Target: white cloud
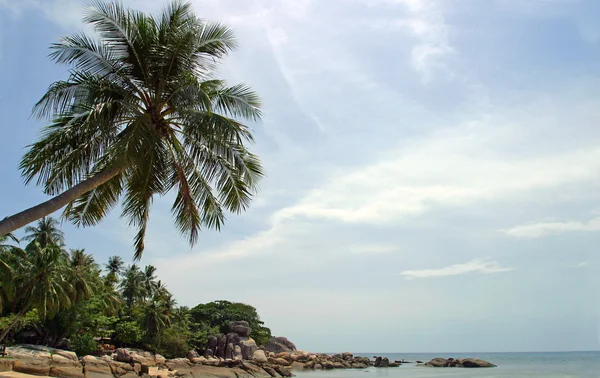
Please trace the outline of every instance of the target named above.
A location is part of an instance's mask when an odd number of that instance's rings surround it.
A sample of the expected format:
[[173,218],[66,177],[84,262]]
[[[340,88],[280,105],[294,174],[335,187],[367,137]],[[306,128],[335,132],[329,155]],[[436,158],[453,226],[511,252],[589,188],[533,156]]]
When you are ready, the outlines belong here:
[[570,267],[575,268],[580,268],[585,267],[589,265],[588,262],[581,262],[576,264],[570,265]]
[[500,230],[508,235],[519,238],[539,238],[552,235],[556,235],[571,232],[587,232],[600,231],[600,217],[598,218],[594,218],[584,222],[580,221],[552,222],[542,222],[516,226],[508,229]]
[[487,274],[506,272],[515,270],[516,269],[502,267],[497,261],[488,261],[479,259],[475,259],[465,263],[452,265],[442,268],[434,269],[412,270],[407,270],[402,272],[401,275],[407,279],[422,278],[441,277],[461,275],[474,273]]

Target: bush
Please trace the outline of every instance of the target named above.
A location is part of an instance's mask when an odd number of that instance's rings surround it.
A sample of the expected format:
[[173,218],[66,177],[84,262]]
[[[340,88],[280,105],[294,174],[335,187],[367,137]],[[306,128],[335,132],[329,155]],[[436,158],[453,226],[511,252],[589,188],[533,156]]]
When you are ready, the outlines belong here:
[[98,350],[98,345],[94,340],[92,334],[75,334],[71,339],[71,349],[79,356],[83,356],[91,354]]
[[182,332],[176,327],[170,327],[163,332],[159,340],[159,345],[157,349],[158,353],[169,359],[185,357],[191,348],[187,341],[189,336],[186,332]]

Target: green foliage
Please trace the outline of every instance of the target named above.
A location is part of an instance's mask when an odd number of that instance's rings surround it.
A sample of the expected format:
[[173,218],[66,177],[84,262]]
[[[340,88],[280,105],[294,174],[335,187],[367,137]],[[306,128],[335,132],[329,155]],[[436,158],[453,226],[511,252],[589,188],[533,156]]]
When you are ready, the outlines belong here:
[[145,334],[138,321],[133,320],[122,320],[117,322],[115,326],[115,332],[114,337],[126,345],[132,346],[140,342],[144,338]]
[[191,314],[197,324],[202,328],[209,328],[213,327],[218,329],[220,333],[229,333],[229,321],[247,321],[252,330],[251,337],[254,338],[258,345],[262,345],[268,341],[271,337],[271,333],[269,328],[265,327],[256,310],[253,306],[242,303],[231,302],[223,300],[219,300],[205,304],[199,304],[191,310]]
[[98,349],[98,343],[94,341],[92,334],[86,333],[78,334],[72,336],[70,345],[72,350],[79,356],[83,356],[91,354]]
[[[49,218],[31,229],[44,230],[42,237],[32,232],[31,241],[24,251],[2,243],[6,238],[0,240],[0,259],[11,272],[11,276],[0,275],[0,289],[5,290],[3,298],[4,309],[0,311],[0,335],[8,336],[6,343],[15,343],[26,330],[29,337],[36,333],[38,342],[54,347],[68,339],[71,347],[80,355],[90,354],[98,347],[93,337],[109,338],[117,346],[135,347],[158,352],[169,358],[182,357],[191,349],[205,350],[208,336],[229,332],[229,321],[246,320],[252,329],[251,337],[259,344],[265,343],[271,336],[269,328],[265,327],[254,307],[243,303],[236,303],[222,300],[198,305],[192,309],[177,305],[173,296],[158,278],[158,270],[153,266],[149,265],[141,269],[135,264],[123,269],[122,259],[116,256],[110,257],[104,276],[92,257],[82,249],[72,249],[66,253],[62,231],[47,226],[57,224]],[[9,292],[7,283],[10,278],[13,291]],[[40,239],[47,246],[41,248]]]
[[163,331],[158,339],[158,343],[157,351],[167,358],[177,358],[186,356],[191,347],[189,341],[191,341],[191,332],[187,329],[176,326],[172,326]]
[[194,245],[201,229],[220,229],[225,220],[225,212],[239,213],[248,207],[263,175],[260,160],[246,146],[253,142],[252,130],[241,121],[257,121],[261,116],[259,96],[243,83],[231,86],[215,78],[214,71],[226,55],[236,47],[233,31],[220,23],[208,23],[194,14],[190,3],[174,0],[159,17],[124,8],[119,1],[107,2],[97,0],[89,8],[84,21],[97,32],[89,36],[78,34],[66,37],[51,46],[50,59],[69,68],[69,78],[53,83],[35,106],[34,115],[49,122],[38,141],[32,145],[19,164],[26,182],[36,182],[49,195],[57,195],[87,179],[97,187],[67,204],[64,212],[65,218],[79,226],[97,225],[119,201],[123,199],[122,216],[138,231],[134,239],[134,258],[139,259],[143,252],[146,229],[153,199],[174,191],[172,211],[176,228]]

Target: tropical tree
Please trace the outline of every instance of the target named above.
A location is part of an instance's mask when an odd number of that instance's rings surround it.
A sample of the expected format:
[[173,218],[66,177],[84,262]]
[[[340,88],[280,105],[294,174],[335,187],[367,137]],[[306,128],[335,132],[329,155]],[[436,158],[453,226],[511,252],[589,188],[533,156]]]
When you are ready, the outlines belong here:
[[110,256],[108,262],[105,266],[105,267],[109,274],[116,276],[118,276],[121,272],[123,268],[124,264],[124,263],[123,259],[119,256]]
[[0,335],[1,342],[11,329],[28,310],[36,309],[41,321],[57,313],[60,309],[71,306],[72,300],[73,287],[67,278],[66,270],[67,260],[65,252],[58,246],[52,243],[42,248],[38,242],[34,241],[23,255],[18,268],[14,272],[14,278],[18,291],[12,300],[11,312],[15,315],[13,321]]
[[26,235],[22,238],[25,240],[38,243],[42,249],[51,244],[59,246],[65,245],[64,234],[59,228],[59,222],[55,219],[51,217],[44,217],[38,221],[36,226],[29,226],[25,228]]
[[1,236],[65,207],[63,215],[74,224],[82,226],[96,225],[123,198],[123,217],[138,230],[134,240],[135,258],[140,259],[144,249],[144,239],[153,198],[173,190],[176,194],[172,209],[176,226],[194,244],[202,227],[220,229],[227,211],[238,213],[247,208],[263,172],[259,159],[245,146],[253,140],[252,132],[242,121],[256,121],[261,117],[259,96],[244,84],[230,86],[214,77],[214,69],[236,45],[232,30],[218,23],[208,23],[195,16],[189,3],[174,1],[157,17],[124,8],[119,2],[107,3],[96,1],[83,21],[95,27],[97,40],[80,33],[66,38],[51,46],[51,58],[56,62],[71,67],[69,79],[53,83],[34,108],[34,115],[50,121],[39,140],[32,145],[19,165],[27,183],[35,181],[52,199],[0,221]]
[[99,269],[92,256],[88,254],[87,255],[83,249],[71,249],[66,271],[68,279],[73,288],[73,301],[78,302],[89,299],[95,294],[99,285]]
[[11,233],[4,236],[0,236],[0,277],[2,277],[0,280],[0,315],[3,309],[3,304],[11,300],[15,294],[16,288],[14,280],[14,267],[10,264],[15,262],[15,257],[19,254],[25,253],[21,249],[11,244],[5,243],[9,240],[15,243],[19,243],[19,240]]
[[139,268],[135,263],[125,270],[122,281],[120,283],[121,294],[122,294],[129,309],[131,309],[136,302],[143,299],[145,294],[144,284],[145,282],[145,275]]
[[144,270],[143,274],[144,278],[144,288],[145,298],[149,299],[154,296],[157,290],[156,271],[156,267],[151,265],[147,265]]
[[118,278],[121,273],[123,269],[124,264],[123,259],[119,256],[110,256],[107,264],[105,264],[105,269],[107,270],[107,274],[105,277],[105,285],[110,288],[114,288],[115,284],[118,282]]

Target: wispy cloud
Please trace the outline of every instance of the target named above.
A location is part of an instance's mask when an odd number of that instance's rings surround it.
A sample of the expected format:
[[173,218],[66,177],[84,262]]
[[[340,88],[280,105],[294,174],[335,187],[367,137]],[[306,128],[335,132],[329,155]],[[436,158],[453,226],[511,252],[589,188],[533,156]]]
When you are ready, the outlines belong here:
[[570,232],[587,232],[600,231],[600,217],[584,221],[547,222],[542,222],[516,226],[508,229],[499,230],[508,235],[519,238],[538,238]]
[[582,268],[587,266],[590,264],[587,262],[579,262],[581,263],[574,264],[569,266],[569,267],[574,268]]
[[475,259],[468,262],[460,264],[456,264],[441,268],[435,269],[411,270],[402,271],[401,275],[407,279],[424,278],[441,277],[461,275],[474,273],[487,274],[506,272],[516,270],[513,268],[502,267],[497,261],[488,261],[479,259]]

